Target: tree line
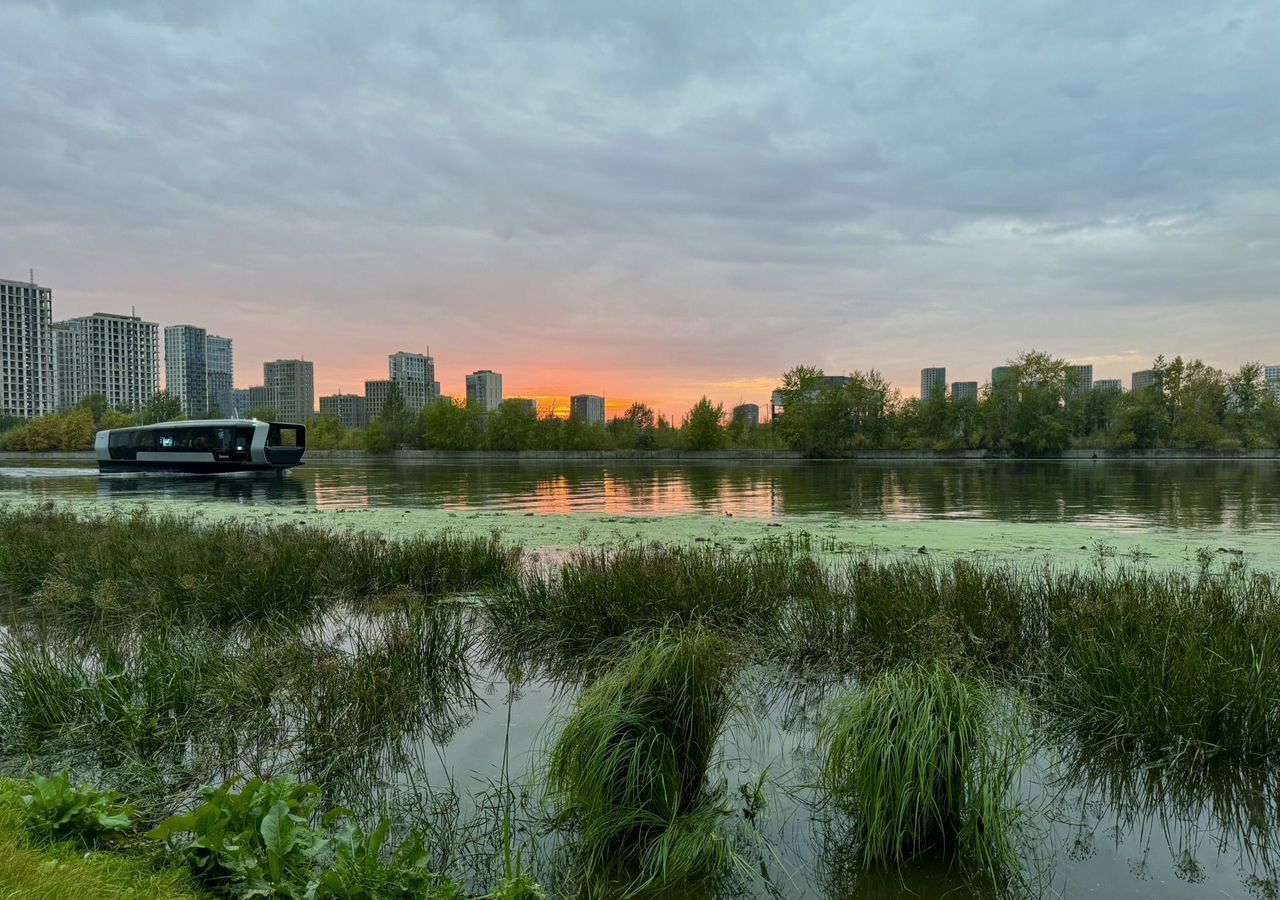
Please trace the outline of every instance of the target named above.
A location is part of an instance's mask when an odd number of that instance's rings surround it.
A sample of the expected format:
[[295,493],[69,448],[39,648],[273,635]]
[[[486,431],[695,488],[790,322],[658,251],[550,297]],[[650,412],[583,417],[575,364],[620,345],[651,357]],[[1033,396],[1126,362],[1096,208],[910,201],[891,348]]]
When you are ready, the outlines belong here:
[[[1265,381],[1263,366],[1249,362],[1230,375],[1197,360],[1156,358],[1150,384],[1134,392],[1077,389],[1069,362],[1034,350],[1011,359],[1006,371],[972,398],[932,397],[929,401],[903,396],[875,370],[830,379],[820,367],[798,366],[784,373],[778,395],[781,414],[771,423],[759,424],[727,415],[723,406],[703,397],[676,423],[639,401],[608,423],[536,415],[523,401],[506,401],[492,412],[447,396],[415,413],[394,384],[378,418],[364,428],[348,428],[332,415],[311,420],[307,444],[314,449],[357,449],[379,454],[401,449],[478,450],[643,450],[790,449],[820,456],[860,450],[987,450],[1025,456],[1052,455],[1068,448],[1229,450],[1280,446],[1280,403]],[[0,449],[35,452],[92,448],[95,430],[181,418],[181,404],[162,390],[139,413],[108,408],[104,397],[90,397],[74,409],[28,421],[0,419]],[[258,408],[247,415],[267,420],[277,418],[275,409]]]

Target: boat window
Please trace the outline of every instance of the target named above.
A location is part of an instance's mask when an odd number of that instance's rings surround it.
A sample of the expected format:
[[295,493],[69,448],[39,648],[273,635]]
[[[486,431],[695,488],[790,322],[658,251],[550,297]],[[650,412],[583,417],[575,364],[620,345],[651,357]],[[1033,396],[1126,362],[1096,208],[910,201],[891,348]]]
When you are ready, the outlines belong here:
[[159,435],[158,442],[159,449],[174,449],[175,445],[175,439],[173,433],[164,433]]

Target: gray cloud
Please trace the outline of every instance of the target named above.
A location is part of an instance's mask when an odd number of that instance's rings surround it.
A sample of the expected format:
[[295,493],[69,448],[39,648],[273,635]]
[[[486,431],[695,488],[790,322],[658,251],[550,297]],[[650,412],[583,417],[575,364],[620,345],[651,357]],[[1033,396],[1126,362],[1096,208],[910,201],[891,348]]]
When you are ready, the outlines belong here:
[[261,359],[304,351],[318,360],[322,388],[376,370],[390,345],[431,343],[452,383],[475,366],[507,368],[509,384],[552,390],[559,370],[652,381],[669,396],[721,381],[766,376],[802,360],[840,369],[877,365],[904,385],[933,360],[969,377],[1030,344],[1075,357],[1184,351],[1227,365],[1280,354],[1277,230],[1280,68],[1273,51],[1280,15],[1275,3],[1021,4],[952,9],[924,3],[703,4],[475,3],[266,4],[0,3],[0,226],[0,275],[36,267],[66,315],[128,303],[161,322],[196,320],[237,337],[243,382]]

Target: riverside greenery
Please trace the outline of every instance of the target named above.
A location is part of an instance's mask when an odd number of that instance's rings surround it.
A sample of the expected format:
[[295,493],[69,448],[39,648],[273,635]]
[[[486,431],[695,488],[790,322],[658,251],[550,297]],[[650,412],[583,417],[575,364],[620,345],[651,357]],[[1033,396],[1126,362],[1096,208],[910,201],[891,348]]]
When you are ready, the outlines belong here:
[[[831,378],[820,368],[800,365],[784,373],[777,393],[785,412],[770,426],[728,416],[723,406],[702,398],[678,421],[668,420],[640,401],[606,424],[536,415],[522,401],[508,401],[492,412],[447,397],[414,415],[394,384],[379,417],[366,428],[347,428],[334,416],[319,416],[311,422],[307,445],[316,450],[364,450],[375,453],[407,449],[516,451],[520,450],[791,449],[821,456],[860,450],[989,450],[1023,456],[1051,455],[1067,448],[1228,450],[1280,446],[1280,399],[1258,363],[1247,363],[1232,374],[1194,360],[1156,358],[1151,365],[1152,382],[1140,391],[1075,390],[1070,363],[1033,349],[1010,360],[998,381],[984,385],[978,397],[953,400],[945,392],[927,402],[900,395],[875,369]],[[89,397],[77,408],[26,422],[11,419],[0,424],[0,451],[90,450],[96,429],[182,418],[181,406],[163,391],[140,412],[107,409],[104,397]],[[277,418],[276,409],[258,408],[247,413],[265,419]]]
[[[481,668],[502,670],[512,684],[544,672],[580,695],[533,762],[544,802],[521,826],[525,850],[541,826],[554,834],[564,882],[589,897],[592,884],[637,894],[672,889],[713,893],[744,866],[729,836],[727,795],[718,777],[727,722],[742,712],[743,671],[768,671],[852,689],[826,710],[818,747],[820,794],[849,812],[856,850],[866,865],[893,867],[941,848],[973,877],[1017,887],[1017,812],[1008,801],[1008,776],[1023,758],[1014,720],[1029,719],[1061,743],[1119,756],[1130,766],[1221,763],[1242,771],[1280,758],[1280,586],[1272,576],[1206,555],[1186,571],[1152,571],[1099,552],[1095,566],[1080,569],[832,555],[823,545],[796,538],[735,550],[703,544],[576,552],[555,565],[522,566],[519,553],[496,540],[392,539],[298,527],[243,526],[153,515],[82,517],[42,507],[0,509],[0,744],[6,771],[91,773],[127,798],[137,827],[153,827],[202,784],[222,784],[229,772],[292,772],[336,803],[373,815],[372,787],[425,742],[443,743],[484,700],[474,689]],[[428,871],[488,886],[524,872],[511,848],[513,791],[503,784],[482,814],[490,830],[459,822],[455,796],[419,822]],[[392,842],[372,817],[348,847],[297,798],[290,814],[309,823],[330,851],[390,864]],[[95,799],[68,795],[71,809],[93,810]],[[319,869],[283,866],[309,885]]]

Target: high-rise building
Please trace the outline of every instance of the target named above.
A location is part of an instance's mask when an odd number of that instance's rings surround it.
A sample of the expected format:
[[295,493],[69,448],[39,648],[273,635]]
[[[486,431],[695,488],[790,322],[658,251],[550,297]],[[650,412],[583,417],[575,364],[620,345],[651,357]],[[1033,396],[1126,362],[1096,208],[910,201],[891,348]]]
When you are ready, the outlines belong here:
[[605,420],[605,397],[597,395],[584,395],[571,395],[570,402],[570,417],[589,423],[598,423],[603,424]]
[[0,280],[0,416],[32,418],[54,412],[59,404],[58,370],[53,329],[51,290],[31,282]]
[[1093,388],[1093,367],[1090,363],[1080,365],[1069,365],[1067,371],[1067,392],[1077,394],[1090,392]]
[[78,404],[89,396],[103,395],[110,407],[138,409],[147,404],[159,389],[160,350],[159,345],[159,325],[136,317],[98,312],[88,316],[72,318],[63,323],[70,330],[73,364],[69,368],[72,378],[72,386],[65,394],[71,404]]
[[388,397],[391,387],[395,382],[389,379],[367,380],[365,384],[366,414],[367,422],[373,422],[380,418]]
[[283,359],[264,363],[264,385],[271,394],[276,409],[283,422],[303,423],[315,416],[314,365],[311,361],[296,359]]
[[979,386],[977,381],[969,381],[967,382],[953,382],[951,385],[951,392],[950,396],[953,401],[965,401],[969,400],[976,401],[978,398]]
[[502,374],[489,370],[479,370],[466,376],[467,405],[476,405],[487,411],[495,410],[502,403]]
[[1140,370],[1132,373],[1130,391],[1137,392],[1153,384],[1155,379],[1155,374],[1153,370]]
[[244,417],[253,406],[251,398],[253,388],[233,388],[231,394],[231,408],[227,415],[234,417]]
[[164,355],[167,391],[178,399],[187,418],[204,417],[210,408],[208,393],[207,344],[208,335],[206,329],[190,325],[172,325],[164,328]]
[[1280,402],[1280,365],[1269,365],[1264,367],[1265,384],[1275,398],[1277,402]]
[[233,339],[208,334],[206,347],[207,387],[209,410],[223,416],[230,416],[234,405],[232,395],[234,379]]
[[993,367],[991,371],[991,384],[995,385],[1001,380],[1011,375],[1013,370],[1011,366],[1001,366]]
[[319,411],[322,416],[334,416],[346,427],[351,428],[365,428],[368,424],[368,415],[367,400],[365,396],[353,394],[334,394],[336,395],[321,396],[319,400]]
[[754,427],[760,425],[760,409],[759,405],[752,403],[744,403],[733,407],[731,420],[735,423],[741,422],[750,427]]
[[922,402],[927,402],[933,399],[941,399],[945,397],[946,389],[946,367],[929,367],[921,370],[921,388],[920,397]]
[[1106,391],[1123,392],[1123,383],[1121,379],[1099,379],[1093,382],[1093,389],[1096,391]]
[[75,360],[74,333],[66,323],[54,323],[51,327],[54,345],[56,382],[58,390],[56,406],[60,410],[69,409],[75,405],[74,395],[75,381]]
[[408,408],[416,415],[427,404],[440,399],[440,384],[435,379],[434,359],[429,355],[400,351],[389,356],[389,378],[399,384]]

